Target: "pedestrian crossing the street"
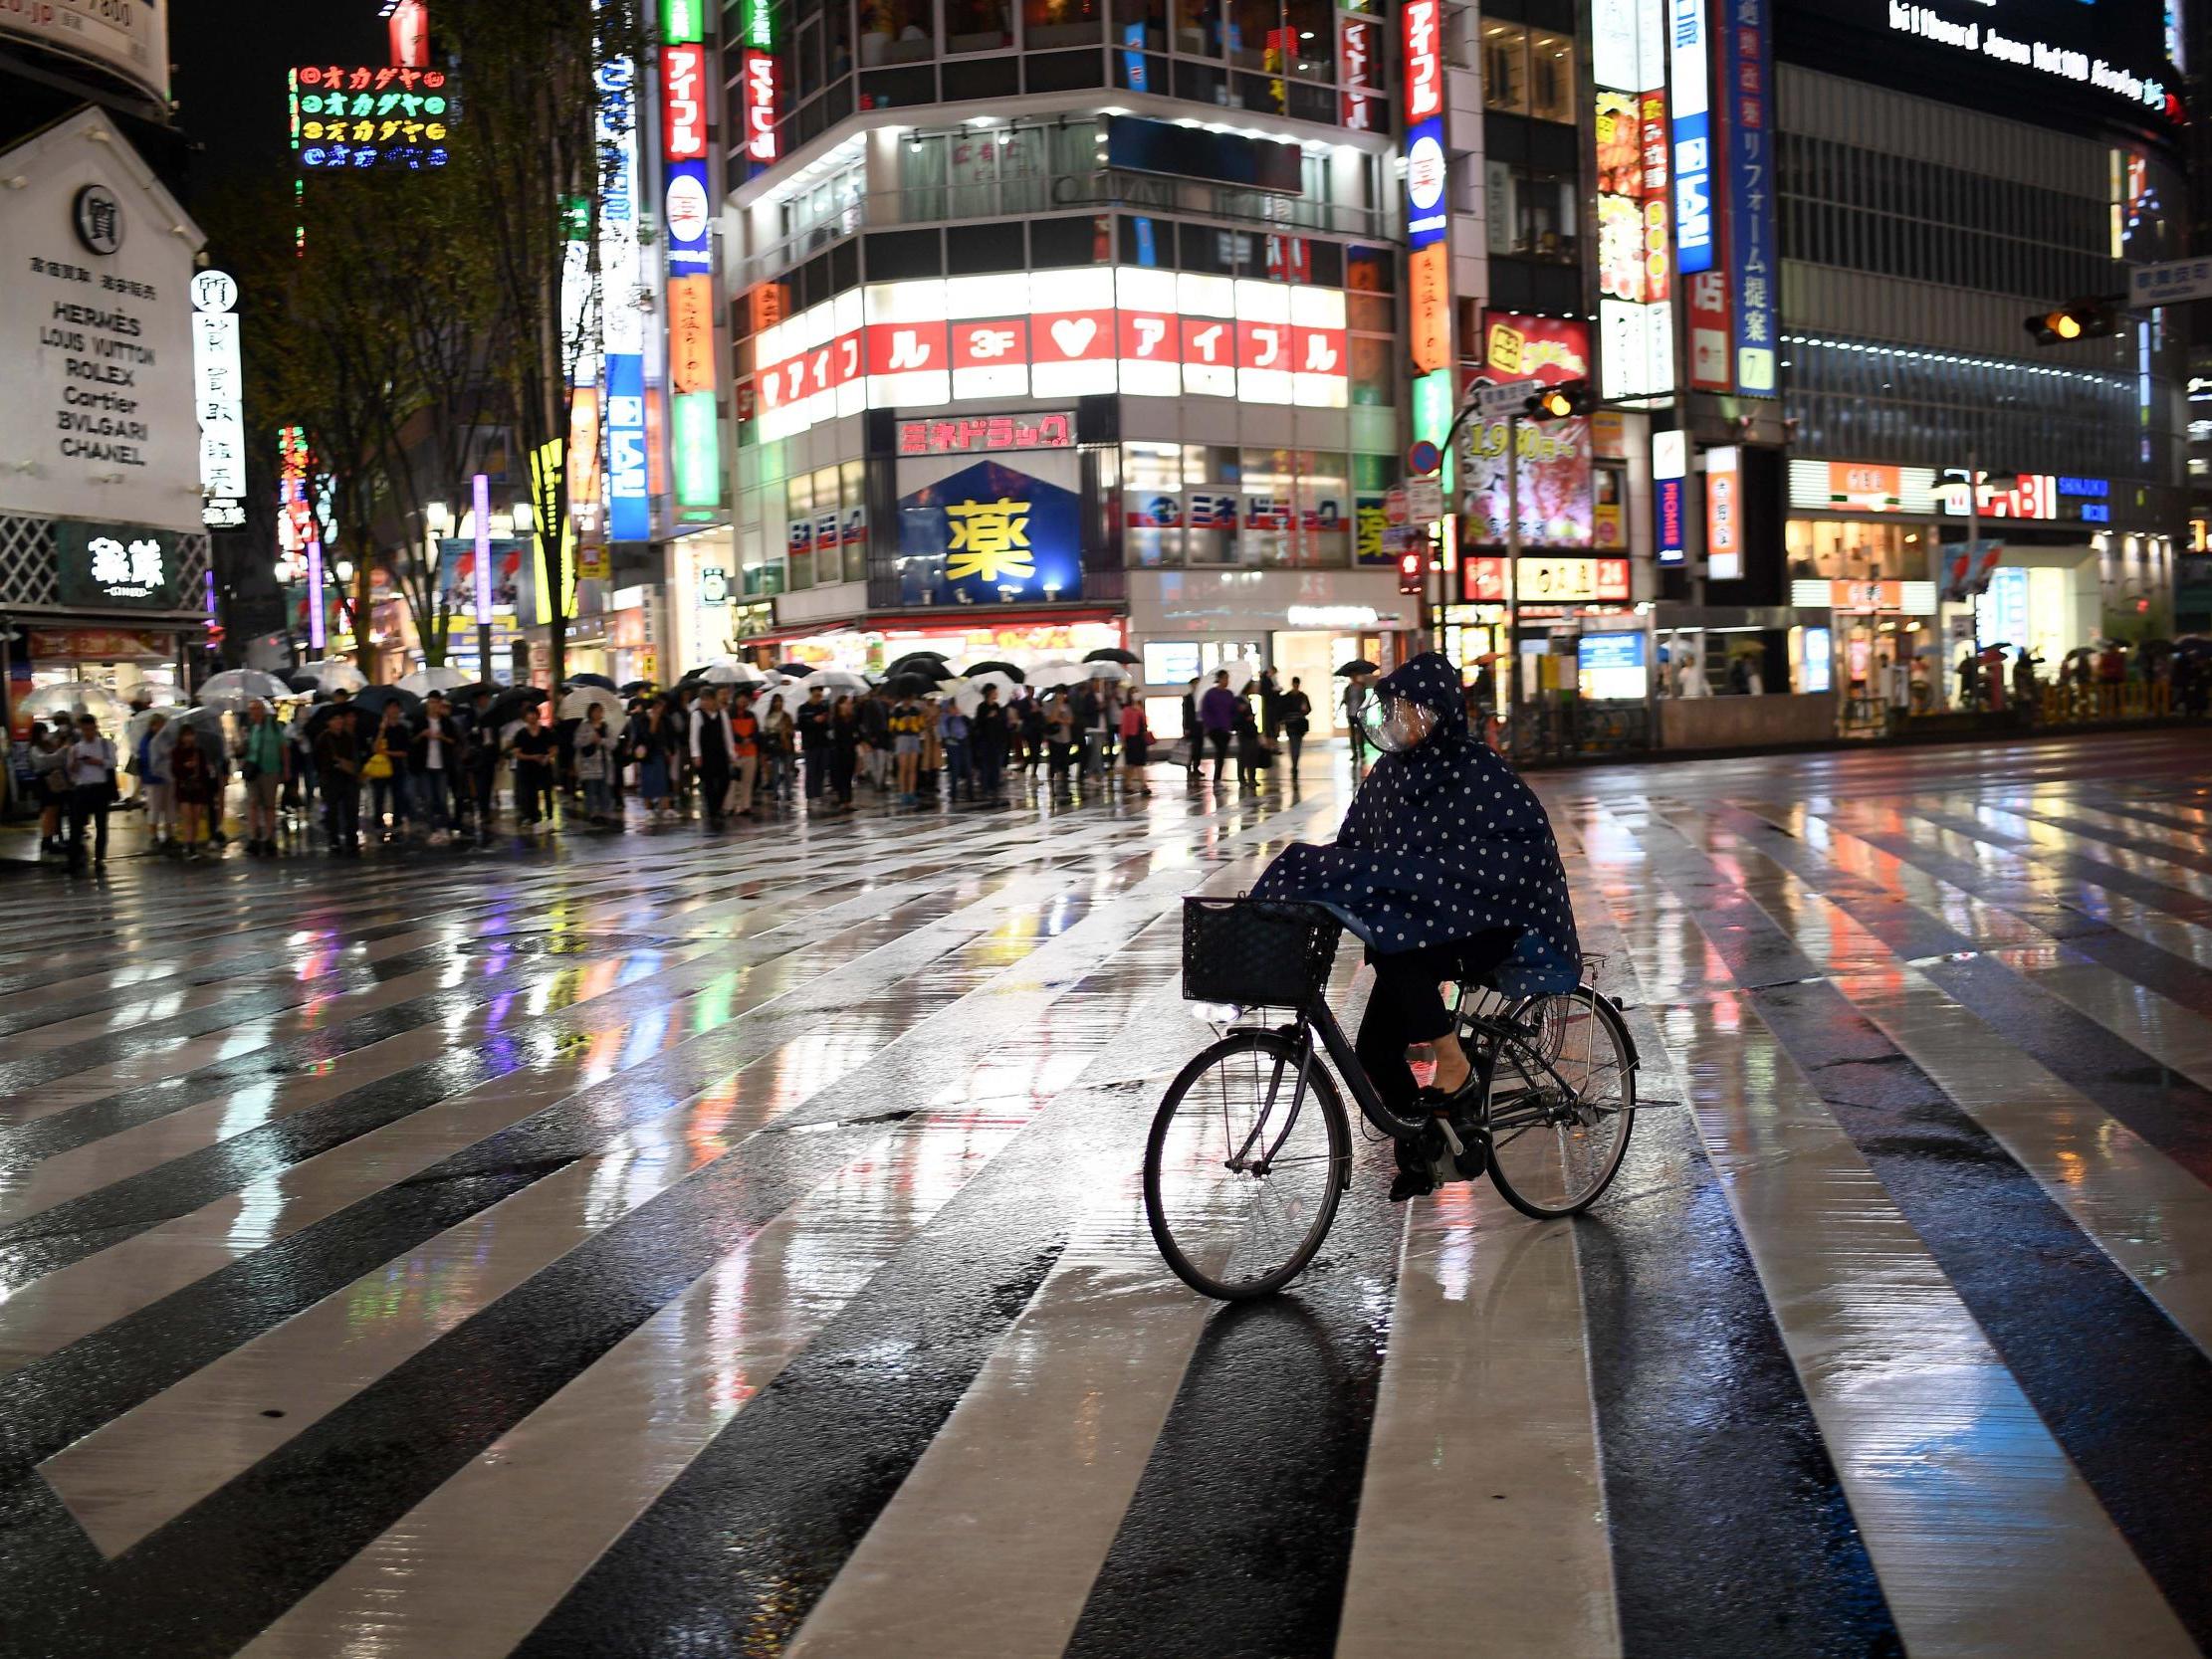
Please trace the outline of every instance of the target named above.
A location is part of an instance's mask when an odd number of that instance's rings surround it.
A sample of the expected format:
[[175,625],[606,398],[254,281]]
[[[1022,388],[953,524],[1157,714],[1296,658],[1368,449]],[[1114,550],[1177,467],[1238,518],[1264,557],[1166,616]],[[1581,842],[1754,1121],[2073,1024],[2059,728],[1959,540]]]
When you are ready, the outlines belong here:
[[[1159,1262],[1137,1190],[1146,1129],[1168,1081],[1211,1036],[1180,997],[1182,897],[1243,892],[1286,842],[1329,837],[1351,794],[1342,770],[1303,787],[776,824],[714,840],[687,824],[486,855],[117,866],[99,884],[26,872],[0,907],[0,1656],[797,1656],[801,1659],[1287,1656],[2184,1655],[2212,1650],[2212,748],[2196,736],[2146,735],[1540,773],[1599,984],[1621,1000],[1643,1058],[1635,1136],[1618,1181],[1586,1218],[1533,1224],[1481,1182],[1391,1205],[1391,1146],[1366,1142],[1322,1255],[1283,1296],[1228,1308],[1195,1298]],[[1348,1026],[1369,979],[1345,949],[1333,985]]]

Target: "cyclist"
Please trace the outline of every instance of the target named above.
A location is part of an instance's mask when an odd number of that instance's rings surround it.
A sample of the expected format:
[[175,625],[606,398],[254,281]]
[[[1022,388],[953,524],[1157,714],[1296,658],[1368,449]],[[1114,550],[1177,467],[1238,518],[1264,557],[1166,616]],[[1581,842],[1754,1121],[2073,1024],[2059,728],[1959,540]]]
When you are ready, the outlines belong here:
[[[1381,756],[1362,782],[1333,846],[1292,843],[1261,876],[1253,897],[1321,903],[1364,942],[1377,976],[1354,1047],[1384,1102],[1402,1116],[1445,1111],[1472,1075],[1438,985],[1447,980],[1484,980],[1509,996],[1567,992],[1578,983],[1581,958],[1564,873],[1546,812],[1517,772],[1469,730],[1458,671],[1434,652],[1421,655],[1370,688],[1359,713],[1361,729]],[[1434,1085],[1419,1089],[1405,1052],[1415,1044],[1431,1044],[1437,1059]],[[1402,1172],[1392,1189],[1394,1201],[1431,1189],[1427,1174]]]

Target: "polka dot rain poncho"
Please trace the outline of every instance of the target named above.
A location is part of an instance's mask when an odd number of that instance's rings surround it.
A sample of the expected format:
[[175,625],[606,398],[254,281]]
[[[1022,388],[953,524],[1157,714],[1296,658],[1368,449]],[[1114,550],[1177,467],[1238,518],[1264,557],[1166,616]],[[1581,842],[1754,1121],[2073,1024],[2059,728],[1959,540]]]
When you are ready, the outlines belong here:
[[1277,856],[1253,890],[1254,897],[1315,902],[1327,907],[1378,955],[1429,946],[1447,946],[1489,930],[1512,929],[1518,937],[1493,982],[1509,996],[1563,991],[1579,982],[1581,957],[1563,869],[1545,810],[1519,776],[1468,728],[1458,673],[1444,656],[1427,652],[1380,682],[1376,695],[1410,699],[1439,717],[1430,736],[1408,752],[1383,754],[1364,780],[1333,846],[1294,843]]

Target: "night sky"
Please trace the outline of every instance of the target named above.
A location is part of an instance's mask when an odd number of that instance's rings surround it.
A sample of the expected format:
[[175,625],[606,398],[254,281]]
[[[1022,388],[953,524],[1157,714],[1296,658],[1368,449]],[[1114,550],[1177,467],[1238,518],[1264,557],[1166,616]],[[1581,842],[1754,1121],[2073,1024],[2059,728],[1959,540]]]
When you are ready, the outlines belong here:
[[385,62],[385,32],[374,0],[170,0],[170,36],[177,122],[194,146],[193,190],[218,189],[259,172],[289,177],[285,77],[287,69],[306,61]]

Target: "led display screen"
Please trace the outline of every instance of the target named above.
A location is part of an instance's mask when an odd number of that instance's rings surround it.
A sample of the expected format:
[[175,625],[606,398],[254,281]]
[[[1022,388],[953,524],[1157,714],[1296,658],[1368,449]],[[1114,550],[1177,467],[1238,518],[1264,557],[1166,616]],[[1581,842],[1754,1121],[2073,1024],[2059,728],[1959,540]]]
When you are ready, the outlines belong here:
[[2109,122],[2170,131],[2181,120],[2181,78],[2169,64],[2164,0],[1775,0],[1775,50],[1781,59],[2039,124],[2083,129]]
[[1130,116],[1112,116],[1108,122],[1108,161],[1112,168],[1185,177],[1296,196],[1302,192],[1301,153],[1298,144],[1256,139],[1233,133],[1221,133]]

